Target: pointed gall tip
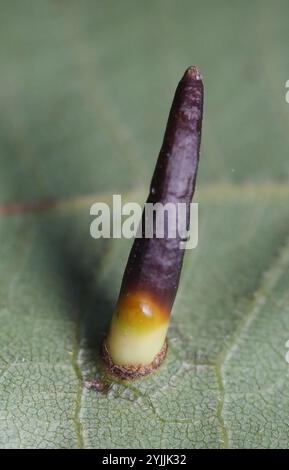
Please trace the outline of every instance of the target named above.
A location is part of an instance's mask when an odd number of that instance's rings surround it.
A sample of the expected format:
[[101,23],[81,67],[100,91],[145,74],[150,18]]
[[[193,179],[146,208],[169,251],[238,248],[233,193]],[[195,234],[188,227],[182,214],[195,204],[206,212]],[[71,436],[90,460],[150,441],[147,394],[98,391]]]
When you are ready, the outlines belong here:
[[194,80],[202,80],[203,78],[200,72],[196,66],[192,65],[187,69],[185,73],[185,77],[187,77]]

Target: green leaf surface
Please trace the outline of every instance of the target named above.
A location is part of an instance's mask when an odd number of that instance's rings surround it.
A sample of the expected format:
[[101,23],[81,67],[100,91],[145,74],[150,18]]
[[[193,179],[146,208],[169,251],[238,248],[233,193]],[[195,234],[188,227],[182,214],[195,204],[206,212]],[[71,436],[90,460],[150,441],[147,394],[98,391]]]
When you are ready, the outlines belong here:
[[[245,2],[138,1],[22,1],[17,4],[0,0],[0,32],[1,75],[0,80],[0,330],[0,447],[12,448],[223,448],[288,448],[289,366],[285,358],[289,336],[289,185],[288,140],[289,106],[285,100],[285,83],[288,78],[288,3],[257,1],[245,7]],[[125,200],[144,202],[161,140],[174,89],[185,68],[192,63],[198,64],[205,78],[206,96],[202,152],[196,200],[199,204],[199,244],[196,250],[187,252],[169,333],[169,354],[163,366],[152,377],[128,383],[107,380],[99,359],[99,346],[110,320],[131,244],[129,240],[93,240],[90,236],[90,205],[97,200],[111,203],[113,193],[121,193]],[[105,380],[106,388],[102,394],[84,387],[84,381],[94,378]]]

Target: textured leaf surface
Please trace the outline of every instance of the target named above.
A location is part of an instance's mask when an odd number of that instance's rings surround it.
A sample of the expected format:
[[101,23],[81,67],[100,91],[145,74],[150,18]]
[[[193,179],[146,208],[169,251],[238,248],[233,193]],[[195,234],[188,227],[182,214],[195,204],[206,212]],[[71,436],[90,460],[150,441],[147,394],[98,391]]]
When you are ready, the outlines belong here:
[[[249,7],[219,1],[214,7],[190,1],[123,2],[109,1],[22,1],[17,6],[1,0],[0,55],[1,59],[0,96],[1,110],[0,153],[0,447],[112,448],[289,447],[289,393],[285,343],[289,338],[289,235],[288,138],[289,108],[284,99],[288,68],[288,5],[284,2],[255,2]],[[199,247],[187,254],[169,335],[170,348],[166,362],[153,377],[127,384],[107,382],[105,394],[85,389],[82,381],[104,376],[98,357],[99,345],[111,315],[131,243],[125,240],[91,240],[89,233],[91,203],[100,200],[110,202],[113,193],[121,192],[126,199],[143,202],[160,144],[170,102],[176,84],[186,65],[197,62],[205,77],[206,100],[202,158],[196,199],[200,204]]]

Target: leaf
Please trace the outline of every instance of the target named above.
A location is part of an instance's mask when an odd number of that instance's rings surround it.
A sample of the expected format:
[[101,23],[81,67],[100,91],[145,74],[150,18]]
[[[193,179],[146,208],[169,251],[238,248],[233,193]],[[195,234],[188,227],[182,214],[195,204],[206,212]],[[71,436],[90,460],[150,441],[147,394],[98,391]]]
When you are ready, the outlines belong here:
[[[282,57],[286,57],[288,5],[279,1],[278,7],[258,2],[249,7],[222,2],[211,8],[186,0],[181,3],[156,1],[151,4],[127,2],[54,2],[25,0],[16,7],[8,3],[1,9],[0,46],[2,69],[0,81],[1,120],[0,161],[0,446],[18,448],[152,448],[289,447],[287,408],[289,404],[287,350],[289,327],[288,137],[288,112],[283,85],[288,77]],[[89,234],[91,204],[96,201],[112,202],[112,194],[121,192],[125,200],[144,202],[174,88],[186,65],[196,62],[205,76],[206,98],[202,156],[196,198],[200,211],[198,248],[187,253],[169,334],[169,354],[165,363],[152,377],[130,383],[111,382],[103,394],[84,388],[83,381],[104,376],[98,356],[100,341],[108,326],[131,244],[129,240],[93,240]]]

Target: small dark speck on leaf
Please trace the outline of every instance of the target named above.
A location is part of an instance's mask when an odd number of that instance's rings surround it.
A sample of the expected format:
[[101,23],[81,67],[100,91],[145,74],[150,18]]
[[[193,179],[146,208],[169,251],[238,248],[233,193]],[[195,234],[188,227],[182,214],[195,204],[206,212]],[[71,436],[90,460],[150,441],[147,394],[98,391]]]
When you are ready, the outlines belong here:
[[88,380],[84,381],[84,387],[88,390],[90,390],[98,392],[105,392],[107,389],[107,387],[105,383],[101,381],[96,379],[91,379],[93,380]]

